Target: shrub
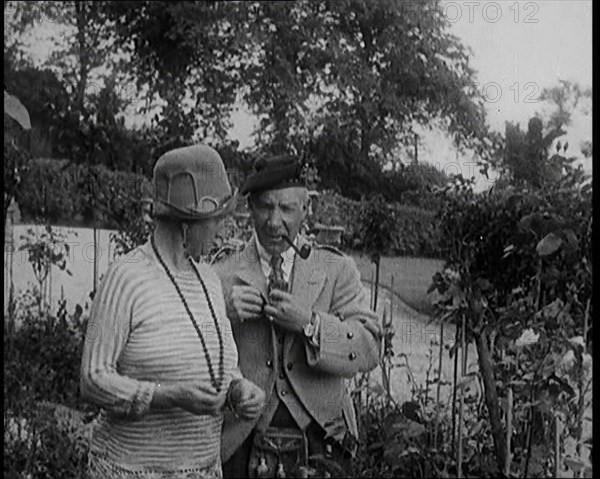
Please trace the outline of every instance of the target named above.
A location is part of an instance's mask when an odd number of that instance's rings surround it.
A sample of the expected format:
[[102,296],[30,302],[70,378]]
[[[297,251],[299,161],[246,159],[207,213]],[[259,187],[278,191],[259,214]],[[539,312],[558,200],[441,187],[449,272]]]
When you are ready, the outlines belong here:
[[28,291],[18,298],[10,319],[4,326],[4,469],[5,477],[43,479],[83,478],[87,457],[89,430],[86,418],[96,414],[97,409],[79,402],[79,375],[85,324],[82,308],[78,305],[73,314],[68,315],[63,300],[55,317],[39,310],[39,291]]
[[[395,225],[393,229],[392,241],[389,247],[390,254],[424,257],[440,257],[438,228],[434,221],[435,211],[425,209],[413,206],[395,203],[389,205],[393,213]],[[364,207],[365,202],[357,201],[346,198],[330,190],[319,191],[318,197],[313,200],[313,213],[309,220],[309,226],[313,227],[317,222],[326,225],[338,225],[345,228],[342,238],[342,246],[346,249],[360,249],[362,244],[361,233],[361,211]]]
[[144,176],[116,171],[111,171],[101,166],[78,165],[64,160],[36,159],[30,162],[30,168],[23,177],[16,196],[24,221],[42,221],[54,224],[83,225],[94,224],[97,228],[112,229],[120,229],[142,218],[142,199],[151,193],[150,181]]
[[30,400],[21,404],[17,412],[5,408],[4,419],[4,473],[6,478],[57,479],[85,479],[87,461],[89,437],[91,425],[84,425],[83,416],[74,415],[67,407],[49,407]]
[[18,321],[8,321],[4,327],[4,370],[5,374],[4,389],[6,405],[10,408],[22,401],[33,400],[38,401],[43,400],[77,406],[79,397],[79,374],[85,326],[81,307],[77,305],[75,314],[67,315],[63,301],[56,316],[45,313],[38,308],[39,291],[26,291],[15,307],[14,316]]

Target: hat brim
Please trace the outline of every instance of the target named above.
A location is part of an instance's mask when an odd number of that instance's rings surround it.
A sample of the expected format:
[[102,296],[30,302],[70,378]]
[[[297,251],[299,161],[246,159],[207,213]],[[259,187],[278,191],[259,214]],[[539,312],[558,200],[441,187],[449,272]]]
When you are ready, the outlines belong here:
[[237,188],[234,188],[232,194],[219,205],[216,209],[209,212],[198,211],[194,206],[186,208],[180,208],[161,200],[153,202],[153,216],[159,218],[168,218],[180,220],[186,220],[190,221],[205,220],[222,216],[229,214],[234,210],[237,202],[238,194]]

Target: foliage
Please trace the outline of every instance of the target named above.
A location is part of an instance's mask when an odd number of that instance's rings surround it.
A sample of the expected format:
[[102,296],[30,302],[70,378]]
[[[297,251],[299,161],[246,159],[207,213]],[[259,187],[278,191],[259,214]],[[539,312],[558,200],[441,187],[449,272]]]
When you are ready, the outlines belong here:
[[4,146],[4,222],[5,226],[9,207],[17,195],[24,175],[26,175],[31,158],[29,152],[24,148],[8,134],[5,125]]
[[359,223],[358,236],[358,245],[361,250],[369,255],[374,263],[377,263],[382,255],[388,254],[392,249],[394,240],[393,236],[397,222],[395,212],[389,203],[380,195],[376,195],[362,202],[360,212],[358,218]]
[[550,128],[561,129],[571,123],[572,114],[579,109],[591,106],[592,92],[592,88],[584,88],[577,83],[567,80],[559,80],[558,85],[543,89],[540,95],[540,101],[544,101],[553,105],[556,109],[552,112],[548,121]]
[[26,251],[30,263],[39,286],[40,296],[39,308],[41,313],[45,299],[43,296],[44,287],[50,270],[53,265],[70,275],[72,274],[67,268],[67,260],[69,256],[69,244],[65,242],[66,236],[61,233],[57,233],[50,225],[46,225],[44,229],[40,234],[29,228],[26,236],[21,236],[21,240],[24,240],[19,247],[19,251]]
[[527,133],[523,133],[518,125],[506,124],[506,140],[502,165],[509,171],[513,181],[519,183],[525,183],[538,188],[559,179],[562,173],[563,166],[567,163],[567,159],[558,155],[549,156],[548,150],[554,140],[564,134],[563,130],[555,128],[544,134],[542,119],[533,118],[529,120]]
[[[441,379],[439,372],[433,366],[432,349],[436,342],[430,344],[430,363],[425,384],[416,384],[409,359],[403,352],[397,356],[404,361],[392,365],[393,353],[384,356],[381,367],[401,367],[407,370],[412,398],[401,405],[396,404],[388,390],[377,385],[370,386],[368,381],[359,380],[353,392],[356,409],[359,413],[359,423],[360,441],[354,465],[353,477],[455,477],[457,471],[452,439],[452,405],[436,402],[433,389]],[[494,477],[493,455],[485,415],[477,395],[470,395],[466,402],[467,420],[464,426],[467,437],[463,471],[467,477]]]
[[[460,325],[465,320],[468,341],[476,342],[498,467],[503,467],[506,452],[499,394],[512,387],[515,395],[515,434],[513,442],[516,466],[527,475],[532,456],[543,463],[550,455],[544,444],[551,444],[551,425],[555,419],[548,404],[553,405],[565,424],[563,439],[573,438],[580,442],[584,410],[586,381],[574,382],[560,377],[559,366],[580,336],[583,348],[574,350],[582,359],[589,340],[584,325],[591,314],[591,201],[592,189],[581,169],[571,168],[567,166],[561,177],[539,189],[521,186],[478,194],[474,194],[469,183],[459,178],[455,184],[440,191],[445,205],[438,217],[441,227],[441,243],[447,263],[444,272],[435,275],[432,289],[437,289],[441,295],[438,312],[439,319]],[[540,336],[531,347],[524,348],[516,342],[526,330]]]
[[322,146],[331,148],[318,158],[327,162],[336,151],[352,174],[376,164],[380,166],[400,138],[411,135],[413,123],[421,123],[439,115],[446,117],[448,129],[471,139],[482,137],[483,104],[476,98],[472,75],[463,46],[447,30],[448,25],[442,16],[426,14],[440,8],[435,0],[407,6],[397,2],[342,1],[338,2],[296,2],[291,6],[283,2],[261,3],[250,11],[252,39],[260,45],[245,98],[265,118],[260,129],[270,132],[260,140],[286,144],[295,136],[323,139]]
[[[426,209],[400,204],[387,204],[385,211],[391,211],[390,227],[392,228],[391,241],[384,250],[393,255],[406,255],[420,257],[438,257],[440,253],[438,245],[438,233],[433,220],[435,213]],[[312,207],[313,213],[309,219],[309,230],[317,223],[331,226],[335,225],[345,227],[342,236],[342,247],[348,250],[364,250],[365,243],[362,234],[368,227],[361,222],[361,211],[368,218],[365,208],[367,203],[352,200],[330,190],[319,191],[318,196],[312,200]]]
[[72,314],[66,312],[66,301],[60,300],[59,309],[55,316],[38,309],[39,290],[24,292],[17,300],[13,321],[5,322],[4,333],[5,393],[10,408],[22,398],[28,397],[37,401],[44,400],[73,406],[78,403],[79,373],[85,327],[85,318],[82,309],[78,304]]
[[38,403],[28,401],[19,405],[18,411],[4,409],[4,477],[15,479],[26,477],[33,479],[85,479],[88,459],[89,437],[89,427],[86,427],[78,414],[72,420],[68,414],[59,414],[64,410],[72,412],[65,407],[54,410],[40,407]]
[[166,104],[156,125],[164,131],[163,139],[179,137],[183,140],[190,140],[197,128],[202,129],[201,137],[224,138],[228,108],[234,103],[237,89],[244,78],[242,53],[251,47],[237,27],[246,6],[241,2],[159,2],[137,1],[133,2],[104,2],[104,11],[115,24],[115,44],[129,54],[127,68],[136,75],[138,87],[147,86],[148,97],[160,96]]
[[[87,459],[88,433],[84,424],[86,415],[93,415],[96,411],[88,406],[81,405],[79,401],[79,374],[85,325],[83,311],[78,304],[73,314],[67,314],[65,301],[61,301],[56,316],[41,312],[37,306],[40,300],[38,290],[27,290],[19,297],[13,315],[4,325],[4,471],[6,477],[29,477],[42,479],[57,478],[82,478]],[[78,413],[71,408],[82,409]]]
[[38,159],[31,163],[31,168],[23,179],[17,198],[23,217],[29,220],[39,220],[56,224],[78,222],[85,224],[95,223],[98,228],[116,229],[136,221],[143,216],[141,200],[150,194],[150,183],[144,176],[119,172],[112,172],[100,166],[88,166],[74,164],[64,161]]

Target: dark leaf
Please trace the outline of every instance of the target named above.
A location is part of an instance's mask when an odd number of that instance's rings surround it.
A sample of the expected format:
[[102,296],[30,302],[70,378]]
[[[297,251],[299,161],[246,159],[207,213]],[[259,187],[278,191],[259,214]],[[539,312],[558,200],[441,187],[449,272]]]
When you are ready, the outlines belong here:
[[556,252],[561,247],[563,240],[557,234],[553,233],[549,233],[536,245],[536,250],[540,256],[544,257],[552,254]]

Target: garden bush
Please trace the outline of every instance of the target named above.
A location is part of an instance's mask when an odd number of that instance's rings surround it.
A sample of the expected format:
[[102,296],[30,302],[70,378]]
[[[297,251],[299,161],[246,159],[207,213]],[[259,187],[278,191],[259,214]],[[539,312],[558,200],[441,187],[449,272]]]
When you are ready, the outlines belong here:
[[65,224],[71,226],[94,226],[105,229],[119,229],[142,217],[142,199],[150,195],[151,189],[149,180],[144,176],[117,171],[111,171],[102,166],[92,166],[72,163],[65,160],[35,159],[30,162],[30,168],[23,176],[16,195],[23,221],[40,221],[53,224]]
[[79,405],[79,373],[85,327],[85,320],[82,308],[77,304],[75,313],[68,315],[65,310],[65,301],[61,302],[56,316],[39,310],[39,291],[26,290],[17,299],[9,318],[4,327],[4,364],[5,378],[4,382],[5,396],[9,406],[20,401],[23,396],[38,401],[43,400],[68,405],[72,407]]
[[79,305],[72,314],[67,314],[64,301],[60,303],[57,315],[52,315],[39,309],[39,291],[27,290],[17,298],[16,303],[9,308],[9,317],[4,326],[4,477],[19,478],[44,479],[83,478],[87,456],[89,433],[92,419],[98,412],[98,408],[80,402],[79,385],[79,375],[85,326],[84,312]]
[[[388,254],[435,258],[440,257],[439,242],[439,234],[434,219],[436,212],[418,207],[394,203],[389,205],[393,212],[395,225],[389,249]],[[357,201],[346,198],[331,190],[319,191],[318,197],[313,200],[313,214],[309,221],[309,227],[313,227],[317,223],[342,226],[345,230],[342,235],[342,247],[349,250],[357,250],[362,249],[361,228],[361,210],[364,206],[366,199],[362,201]]]

